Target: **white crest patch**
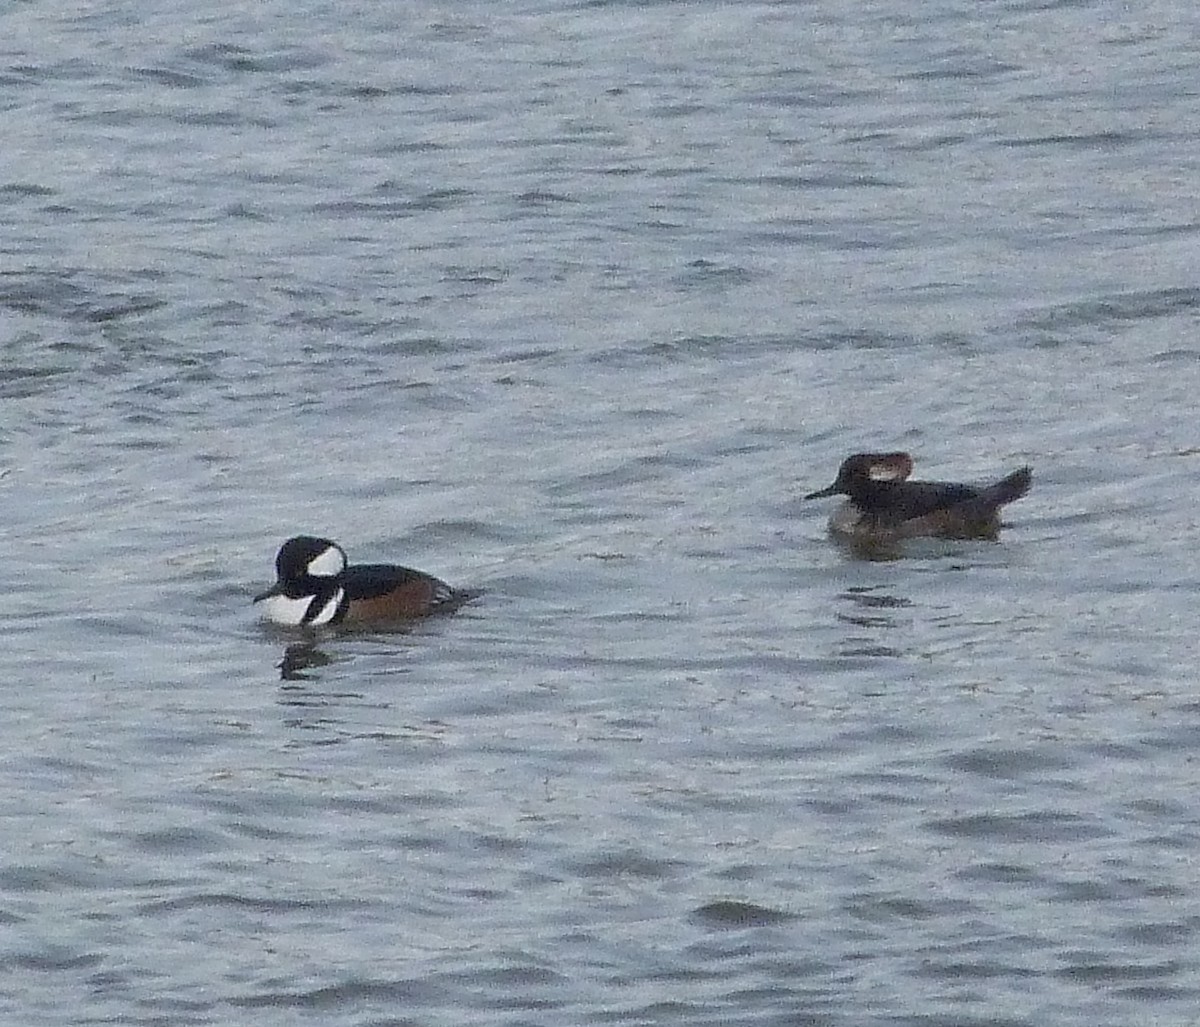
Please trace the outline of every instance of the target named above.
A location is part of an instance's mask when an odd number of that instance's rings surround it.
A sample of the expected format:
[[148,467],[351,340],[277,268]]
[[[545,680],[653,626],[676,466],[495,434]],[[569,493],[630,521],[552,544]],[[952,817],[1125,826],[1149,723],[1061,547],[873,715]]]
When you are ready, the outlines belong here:
[[336,545],[331,545],[308,562],[307,572],[310,576],[319,577],[333,577],[345,570],[347,561],[344,552]]
[[322,625],[327,623],[335,616],[344,596],[344,590],[339,588],[325,605],[309,623],[313,625]]
[[882,460],[872,463],[869,468],[869,476],[871,480],[882,481],[904,481],[913,470],[913,462],[907,454],[898,453],[887,456]]

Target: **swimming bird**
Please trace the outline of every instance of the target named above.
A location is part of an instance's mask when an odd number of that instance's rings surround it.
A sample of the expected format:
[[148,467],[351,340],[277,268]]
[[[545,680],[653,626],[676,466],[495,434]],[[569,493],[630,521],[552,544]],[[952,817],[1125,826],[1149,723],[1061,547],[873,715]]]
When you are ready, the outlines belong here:
[[277,580],[272,587],[254,598],[255,603],[263,602],[266,619],[288,627],[309,627],[393,622],[455,610],[476,594],[456,588],[425,572],[391,564],[349,565],[343,547],[328,539],[299,535],[289,539],[280,547],[275,562]]
[[999,507],[1025,496],[1032,484],[1032,470],[1026,465],[991,485],[979,486],[948,482],[907,480],[913,469],[913,457],[904,452],[854,454],[844,461],[833,484],[804,496],[806,500],[842,494],[850,498],[830,517],[830,532],[851,539],[886,543],[919,536],[996,539],[1000,528]]

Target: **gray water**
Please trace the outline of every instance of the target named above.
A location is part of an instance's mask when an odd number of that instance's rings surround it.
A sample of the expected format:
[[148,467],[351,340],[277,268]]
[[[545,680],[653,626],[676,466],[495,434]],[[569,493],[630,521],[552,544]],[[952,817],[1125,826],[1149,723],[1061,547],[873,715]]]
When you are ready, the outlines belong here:
[[[143,3],[16,3],[0,15],[0,569],[4,716],[0,721],[0,1021],[15,1024],[581,1025],[1193,1025],[1200,1009],[1200,728],[1195,635],[1200,287],[1200,16],[1192,2],[757,3]],[[1009,510],[1002,542],[919,546],[888,562],[854,559],[825,536],[830,503],[800,501],[862,448],[912,450],[922,476],[977,481],[1031,463],[1035,489]],[[486,594],[459,614],[401,631],[297,638],[261,627],[251,606],[283,538],[304,530],[338,538],[355,559],[406,562]]]

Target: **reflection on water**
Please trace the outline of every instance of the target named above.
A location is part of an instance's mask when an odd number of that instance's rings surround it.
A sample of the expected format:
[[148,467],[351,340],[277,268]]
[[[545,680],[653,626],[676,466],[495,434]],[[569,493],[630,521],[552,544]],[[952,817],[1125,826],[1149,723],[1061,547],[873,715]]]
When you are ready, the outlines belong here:
[[994,545],[1000,541],[999,533],[990,534],[980,533],[969,539],[950,539],[926,536],[903,539],[876,535],[848,534],[830,530],[829,537],[842,552],[854,559],[869,562],[888,562],[906,559],[931,559],[956,555],[963,552],[981,551],[981,547]]
[[870,635],[848,637],[838,651],[841,656],[896,657],[904,656],[904,651],[877,639],[877,633],[891,630],[901,626],[892,612],[913,606],[911,601],[880,590],[879,586],[856,586],[848,589],[837,597],[850,609],[840,609],[835,615],[837,620],[870,631]]
[[[865,610],[898,609],[912,606],[911,600],[879,591],[878,586],[856,586],[837,596],[857,608]],[[891,618],[877,615],[854,615],[840,614],[839,618],[867,626],[887,625],[891,623]]]
[[305,680],[311,676],[306,672],[311,668],[327,666],[333,659],[313,642],[305,641],[288,645],[278,666],[281,679],[285,681],[294,681]]

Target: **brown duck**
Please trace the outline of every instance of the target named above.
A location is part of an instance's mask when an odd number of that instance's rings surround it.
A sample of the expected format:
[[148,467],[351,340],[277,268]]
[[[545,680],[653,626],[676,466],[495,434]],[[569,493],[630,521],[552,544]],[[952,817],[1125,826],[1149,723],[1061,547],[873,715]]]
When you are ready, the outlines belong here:
[[842,463],[834,484],[803,497],[810,499],[842,494],[850,498],[830,519],[830,531],[856,540],[886,542],[922,536],[995,539],[1000,529],[999,508],[1026,495],[1032,483],[1032,471],[1026,465],[991,485],[978,486],[948,482],[906,480],[913,469],[913,458],[905,452],[853,454]]

